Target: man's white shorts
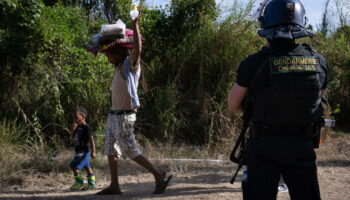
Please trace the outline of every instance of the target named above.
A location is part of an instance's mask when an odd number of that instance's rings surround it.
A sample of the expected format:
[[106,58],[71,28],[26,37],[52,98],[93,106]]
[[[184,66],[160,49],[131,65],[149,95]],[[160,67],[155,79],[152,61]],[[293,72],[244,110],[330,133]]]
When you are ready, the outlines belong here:
[[105,140],[103,149],[102,153],[105,155],[114,155],[118,157],[122,156],[127,157],[132,159],[142,154],[141,153],[137,146],[134,133],[134,124],[136,120],[136,113],[130,114],[117,115],[109,113],[105,129]]

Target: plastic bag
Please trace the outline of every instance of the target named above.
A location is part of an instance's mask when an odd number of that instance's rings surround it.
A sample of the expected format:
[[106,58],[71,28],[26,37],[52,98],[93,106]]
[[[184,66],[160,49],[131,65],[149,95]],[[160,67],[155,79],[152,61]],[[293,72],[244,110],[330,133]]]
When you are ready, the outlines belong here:
[[126,26],[120,19],[114,24],[105,24],[101,26],[101,32],[100,30],[101,37],[108,36],[115,36],[115,38],[123,38],[125,33]]

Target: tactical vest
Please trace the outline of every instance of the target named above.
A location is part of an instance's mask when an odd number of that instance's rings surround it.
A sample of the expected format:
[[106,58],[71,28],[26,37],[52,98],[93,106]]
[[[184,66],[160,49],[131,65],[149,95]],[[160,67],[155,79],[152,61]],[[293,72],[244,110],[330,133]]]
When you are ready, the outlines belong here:
[[[323,113],[321,102],[322,82],[319,75],[326,72],[320,64],[319,57],[312,52],[311,48],[309,49],[304,46],[299,46],[298,51],[279,50],[271,50],[266,57],[266,60],[261,68],[268,76],[267,85],[252,92],[252,120],[261,124],[278,125],[307,125],[320,120]],[[264,73],[258,72],[257,76],[261,76]]]

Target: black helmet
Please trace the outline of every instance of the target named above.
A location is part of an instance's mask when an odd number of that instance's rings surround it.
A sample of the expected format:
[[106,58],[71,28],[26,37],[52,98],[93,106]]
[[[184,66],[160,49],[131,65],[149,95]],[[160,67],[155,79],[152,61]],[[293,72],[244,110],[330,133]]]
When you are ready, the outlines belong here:
[[305,29],[306,21],[306,14],[303,4],[298,0],[271,0],[265,8],[263,16],[259,18],[261,25],[262,30],[259,31],[258,34],[263,37],[270,39],[276,38],[293,39],[308,36],[312,37],[315,35]]
[[306,23],[306,15],[304,7],[300,1],[298,0],[271,0],[266,7],[263,15],[260,19],[262,24],[262,28],[268,28],[275,27],[281,25],[298,25],[302,27],[305,27]]

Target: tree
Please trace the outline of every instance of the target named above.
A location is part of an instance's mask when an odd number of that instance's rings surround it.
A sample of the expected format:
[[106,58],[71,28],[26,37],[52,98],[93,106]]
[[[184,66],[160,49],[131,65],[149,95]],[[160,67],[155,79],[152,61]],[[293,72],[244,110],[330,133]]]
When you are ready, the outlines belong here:
[[350,7],[350,3],[348,1],[344,2],[343,0],[335,0],[336,12],[338,14],[339,22],[340,27],[348,26],[350,25],[349,20],[350,14],[349,16]]
[[327,36],[329,29],[329,25],[328,10],[330,0],[327,0],[325,4],[325,6],[324,11],[322,15],[322,19],[321,26],[319,31],[321,32],[323,36]]
[[43,33],[40,30],[40,21],[43,5],[40,0],[23,0],[19,1],[15,0],[8,0],[4,1],[0,1],[0,55],[1,59],[0,64],[0,93],[2,94],[0,98],[0,107],[2,111],[11,112],[11,102],[13,103],[12,98],[19,95],[18,92],[18,88],[26,86],[20,82],[25,80],[32,72],[31,67],[28,63],[27,57],[31,54],[34,55],[38,52],[42,44]]

